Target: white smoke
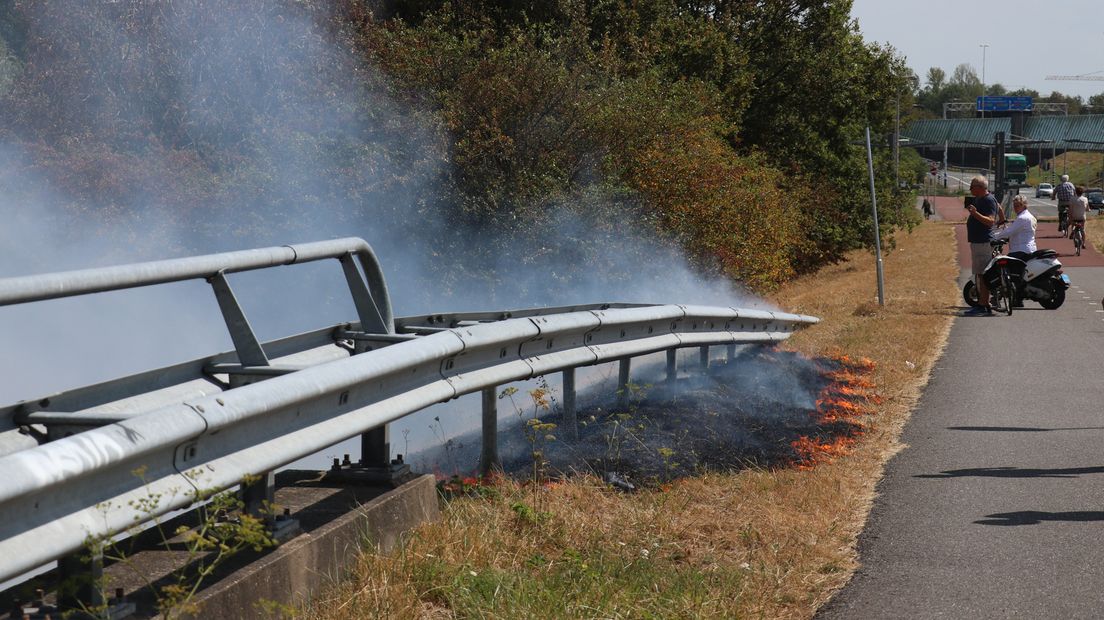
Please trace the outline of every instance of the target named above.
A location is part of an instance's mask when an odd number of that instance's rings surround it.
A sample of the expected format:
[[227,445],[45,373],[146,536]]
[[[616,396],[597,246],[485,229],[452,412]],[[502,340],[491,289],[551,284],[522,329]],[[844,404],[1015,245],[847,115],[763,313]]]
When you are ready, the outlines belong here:
[[[159,17],[161,74],[150,77],[169,84],[183,106],[174,109],[142,92],[114,92],[93,80],[87,82],[89,135],[104,135],[111,127],[151,127],[171,116],[179,127],[180,141],[142,152],[143,169],[160,174],[122,178],[107,204],[90,204],[77,186],[52,174],[51,159],[28,147],[28,138],[0,145],[0,257],[0,276],[13,276],[352,236],[365,238],[383,263],[397,315],[603,302],[689,303],[762,307],[763,303],[720,278],[702,279],[671,243],[661,242],[649,228],[618,218],[615,209],[593,210],[566,202],[546,206],[539,242],[530,235],[488,237],[449,228],[449,206],[438,185],[450,165],[446,134],[425,110],[400,107],[387,96],[387,79],[330,44],[332,38],[307,14],[258,2],[175,3]],[[196,282],[0,309],[0,336],[7,352],[0,378],[0,400],[5,404],[230,349],[230,343],[209,286]],[[355,316],[336,262],[237,275],[230,279],[258,337],[268,339],[348,321]],[[145,39],[118,26],[115,3],[85,4],[81,10],[96,15],[82,32],[91,39],[138,49]],[[98,150],[51,144],[64,157],[79,153],[101,169],[104,183],[126,171],[127,158],[98,160]],[[139,63],[154,61],[138,54],[85,59],[104,76],[140,71]],[[59,15],[42,8],[38,34],[81,47]],[[425,414],[396,428],[394,439],[423,434],[433,414]],[[203,157],[229,147],[246,159],[237,168],[223,160],[208,165]],[[180,110],[197,111],[185,119]]]

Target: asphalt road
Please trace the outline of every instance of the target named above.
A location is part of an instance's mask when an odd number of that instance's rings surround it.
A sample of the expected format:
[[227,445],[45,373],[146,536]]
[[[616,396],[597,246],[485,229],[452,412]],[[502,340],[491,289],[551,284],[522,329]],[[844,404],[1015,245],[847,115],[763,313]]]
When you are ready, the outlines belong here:
[[[1057,202],[1048,197],[1040,198],[1035,197],[1036,193],[1034,187],[1029,187],[1020,189],[1020,193],[1028,197],[1029,210],[1038,217],[1057,217]],[[963,189],[968,188],[971,179],[974,173],[958,172],[952,170],[948,174],[948,188],[953,189],[958,188]]]
[[[818,614],[818,618],[1098,618],[1104,615],[1104,382],[1096,381],[1104,361],[1104,259],[1094,253],[1077,259],[1083,266],[1066,269],[1073,283],[1063,307],[1047,312],[1031,301],[1010,316],[956,318],[949,342],[901,439],[908,446],[889,462],[868,523],[859,541],[861,569],[844,589]],[[961,218],[960,199],[940,199],[937,206],[947,220]],[[1059,245],[1056,236],[1039,240],[1042,247]],[[1051,233],[1045,224],[1039,227],[1044,238]],[[966,306],[947,308],[956,313]]]

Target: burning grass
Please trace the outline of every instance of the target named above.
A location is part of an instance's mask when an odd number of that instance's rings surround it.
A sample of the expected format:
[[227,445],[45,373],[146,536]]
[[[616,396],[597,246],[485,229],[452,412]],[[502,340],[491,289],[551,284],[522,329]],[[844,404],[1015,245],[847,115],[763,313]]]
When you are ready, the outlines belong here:
[[794,465],[799,469],[809,469],[834,458],[850,455],[854,444],[863,433],[866,427],[865,418],[876,413],[875,407],[884,401],[874,390],[874,383],[866,376],[874,370],[875,363],[869,359],[852,360],[846,356],[840,356],[836,361],[840,367],[824,374],[832,380],[822,391],[816,402],[815,416],[822,428],[831,431],[819,433],[812,437],[803,435],[790,443],[796,454]]
[[[874,294],[874,263],[866,252],[780,291],[775,301],[786,310],[820,316],[823,322],[790,338],[786,351],[769,353],[760,363],[808,361],[795,376],[811,388],[811,402],[775,398],[770,408],[759,409],[781,393],[769,374],[720,389],[716,403],[727,403],[727,418],[747,430],[742,460],[734,466],[707,462],[693,468],[693,475],[655,476],[636,493],[619,493],[603,480],[594,461],[569,480],[542,485],[502,479],[490,484],[470,485],[446,504],[443,518],[410,534],[399,552],[390,555],[364,554],[355,580],[338,585],[302,615],[323,618],[399,617],[410,618],[749,617],[808,618],[855,569],[854,546],[886,459],[898,448],[897,436],[944,342],[957,296],[951,226],[932,222],[901,238],[898,248],[885,257],[888,304],[866,314],[853,312]],[[724,454],[722,449],[703,449],[684,435],[684,443],[664,460],[654,445],[648,449],[658,457],[659,469],[623,473],[641,482],[694,454]],[[655,420],[655,438],[678,436],[658,422],[663,395],[657,390],[638,402],[633,420]],[[679,414],[683,425],[720,416],[710,405]],[[715,447],[727,438],[701,434]]]
[[[512,387],[503,390],[499,398],[517,409],[513,427],[500,431],[500,449],[505,473],[516,479],[546,482],[550,479],[564,480],[580,474],[590,474],[623,490],[650,488],[704,472],[732,472],[749,468],[812,467],[832,454],[843,454],[865,428],[864,418],[876,413],[874,406],[881,401],[870,378],[873,362],[840,356],[813,358],[793,352],[756,346],[744,349],[731,361],[715,361],[706,375],[695,372],[672,383],[630,384],[626,398],[614,406],[606,396],[579,410],[578,438],[564,442],[561,416],[548,388],[541,386],[526,394]],[[476,431],[420,457],[423,461],[452,464],[466,470],[456,474],[438,471],[441,490],[447,494],[464,493],[468,484],[462,476],[477,468],[479,437]],[[599,395],[612,392],[611,386],[600,386]]]

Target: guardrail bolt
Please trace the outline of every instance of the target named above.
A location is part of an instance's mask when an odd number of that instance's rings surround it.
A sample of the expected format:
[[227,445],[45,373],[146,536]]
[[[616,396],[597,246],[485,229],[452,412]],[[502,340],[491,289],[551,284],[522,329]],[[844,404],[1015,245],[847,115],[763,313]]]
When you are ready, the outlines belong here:
[[334,459],[333,457],[333,462],[331,468],[332,471],[340,470],[340,468],[341,468],[339,459],[335,457]]
[[391,464],[394,465],[399,465],[403,464],[403,455],[401,454],[397,454],[395,459],[392,459]]
[[342,463],[344,465],[351,465],[351,461],[350,456],[349,454],[344,454],[343,460]]
[[109,600],[109,604],[114,605],[123,603],[125,600],[124,589],[120,587],[115,589],[114,597]]

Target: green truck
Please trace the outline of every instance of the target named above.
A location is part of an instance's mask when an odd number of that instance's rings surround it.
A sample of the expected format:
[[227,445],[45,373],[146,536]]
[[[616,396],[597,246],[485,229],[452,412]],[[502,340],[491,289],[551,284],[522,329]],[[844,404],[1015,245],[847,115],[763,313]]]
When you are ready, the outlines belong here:
[[1017,183],[1021,184],[1025,182],[1027,177],[1028,167],[1027,161],[1025,156],[1021,154],[1011,153],[1004,154],[1004,166],[1006,182],[1011,183]]

